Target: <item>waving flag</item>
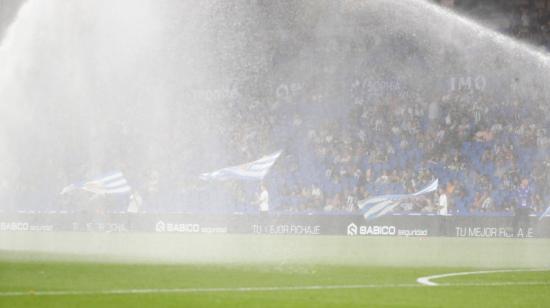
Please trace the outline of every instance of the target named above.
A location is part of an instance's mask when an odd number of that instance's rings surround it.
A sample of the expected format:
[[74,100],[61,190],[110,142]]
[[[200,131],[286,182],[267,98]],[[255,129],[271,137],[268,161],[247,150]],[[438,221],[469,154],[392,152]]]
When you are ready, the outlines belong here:
[[550,217],[550,205],[542,214],[539,218],[539,222],[541,220],[545,217]]
[[411,194],[402,194],[388,195],[378,196],[366,199],[359,202],[358,206],[363,212],[365,219],[370,220],[380,217],[392,211],[401,201],[418,196],[432,192],[437,190],[438,186],[438,179],[437,179],[429,185],[423,189],[415,193]]
[[236,166],[228,167],[208,173],[204,173],[200,175],[200,178],[204,180],[230,180],[234,179],[247,180],[260,180],[264,178],[278,158],[281,155],[282,151],[278,151],[278,152],[265,156],[255,161]]
[[64,188],[61,192],[61,194],[65,194],[78,189],[89,191],[96,194],[120,194],[129,192],[131,188],[128,183],[122,172],[118,171],[101,176],[93,180],[72,184]]
[[418,192],[414,193],[413,196],[417,196],[432,192],[436,191],[438,188],[438,179],[436,179],[436,180],[426,187]]

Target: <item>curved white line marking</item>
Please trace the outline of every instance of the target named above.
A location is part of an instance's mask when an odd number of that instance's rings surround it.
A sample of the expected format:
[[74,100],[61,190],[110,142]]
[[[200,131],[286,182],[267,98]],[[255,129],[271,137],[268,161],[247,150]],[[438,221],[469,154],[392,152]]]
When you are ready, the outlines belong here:
[[450,273],[428,276],[417,278],[417,282],[423,285],[430,286],[436,286],[441,285],[432,281],[431,280],[450,277],[470,275],[489,274],[496,273],[519,272],[528,272],[545,271],[549,271],[550,269],[547,268],[543,269],[524,269],[502,270],[489,270],[483,271],[461,272]]

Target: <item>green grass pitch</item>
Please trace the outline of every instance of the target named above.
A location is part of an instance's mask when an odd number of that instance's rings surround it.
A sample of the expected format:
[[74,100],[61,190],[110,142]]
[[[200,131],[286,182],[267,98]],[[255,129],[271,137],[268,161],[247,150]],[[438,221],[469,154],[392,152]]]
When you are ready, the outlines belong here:
[[[0,239],[0,307],[337,307],[550,307],[550,256],[550,241],[537,239],[521,240],[514,239],[378,238],[231,235],[227,236],[133,234],[3,233]],[[450,277],[435,280],[440,286],[424,286],[415,281],[420,277],[447,273],[512,268],[541,270],[491,273]]]

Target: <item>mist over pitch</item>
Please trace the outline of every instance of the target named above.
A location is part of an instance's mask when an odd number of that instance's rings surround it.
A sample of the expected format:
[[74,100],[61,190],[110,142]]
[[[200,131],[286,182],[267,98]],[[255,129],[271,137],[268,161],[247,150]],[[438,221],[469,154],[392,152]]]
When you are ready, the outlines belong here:
[[[427,98],[444,96],[457,87],[459,78],[483,76],[482,94],[496,101],[517,97],[525,104],[548,98],[548,57],[544,54],[424,2],[409,1],[318,1],[274,3],[255,1],[203,1],[199,4],[179,1],[121,1],[114,3],[106,1],[53,2],[31,1],[25,4],[0,45],[0,168],[6,201],[2,206],[4,210],[71,210],[71,205],[62,203],[58,191],[69,183],[115,169],[122,170],[136,190],[150,193],[145,207],[170,211],[191,210],[208,206],[222,211],[232,207],[223,188],[209,188],[207,195],[194,192],[205,187],[197,178],[200,173],[247,160],[284,148],[286,153],[270,181],[276,191],[290,174],[287,165],[304,164],[300,149],[293,146],[306,130],[316,130],[332,120],[344,120],[355,103],[366,104],[392,94],[400,100],[428,104]],[[254,113],[272,113],[270,121],[262,123]],[[302,123],[300,127],[292,124],[298,118]]]

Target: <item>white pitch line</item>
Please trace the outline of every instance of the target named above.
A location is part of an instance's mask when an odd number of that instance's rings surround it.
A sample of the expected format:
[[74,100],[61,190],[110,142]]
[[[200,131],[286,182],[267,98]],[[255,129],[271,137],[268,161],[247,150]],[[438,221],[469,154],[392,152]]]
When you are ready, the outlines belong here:
[[[547,268],[543,269],[524,269],[502,270],[476,271],[468,272],[460,272],[441,274],[429,276],[421,277],[417,279],[417,282],[423,285],[430,286],[434,286],[443,285],[433,282],[432,280],[450,277],[460,276],[473,275],[488,274],[497,273],[520,272],[524,272],[549,271],[550,269]],[[457,284],[452,284],[455,285]]]
[[46,296],[79,295],[109,295],[132,294],[172,293],[195,293],[218,292],[251,292],[274,291],[289,291],[312,290],[350,289],[385,288],[416,287],[421,287],[417,284],[388,284],[382,285],[366,284],[364,285],[322,285],[300,286],[248,287],[206,288],[184,288],[162,289],[131,289],[109,290],[87,291],[33,291],[23,292],[19,291],[11,292],[0,292],[0,297],[5,296]]
[[[374,284],[356,285],[320,285],[304,286],[260,287],[212,288],[184,288],[162,289],[125,289],[113,290],[65,291],[22,291],[0,292],[0,297],[44,296],[62,296],[85,295],[121,295],[144,294],[176,294],[199,293],[232,292],[265,292],[288,291],[328,290],[349,289],[363,289],[386,288],[411,288],[424,287],[424,285],[418,284],[412,284],[386,284],[378,285]],[[474,287],[485,286],[489,287],[498,286],[531,286],[550,285],[550,281],[527,281],[525,282],[505,282],[483,283],[462,283],[448,284],[450,283],[439,284],[440,287]]]

